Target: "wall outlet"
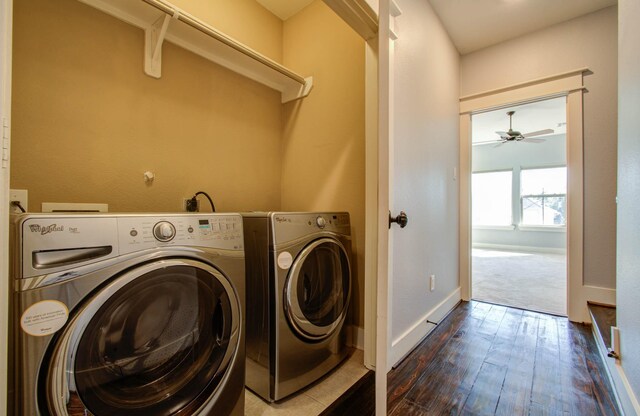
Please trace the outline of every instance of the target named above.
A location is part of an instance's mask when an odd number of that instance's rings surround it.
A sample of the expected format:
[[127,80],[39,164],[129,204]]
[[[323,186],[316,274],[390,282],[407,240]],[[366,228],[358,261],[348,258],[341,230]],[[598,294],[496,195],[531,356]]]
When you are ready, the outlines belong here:
[[[10,189],[10,197],[9,201],[12,203],[14,201],[20,202],[19,203],[25,211],[28,211],[28,191],[20,189]],[[11,204],[9,213],[20,213],[22,212],[18,206]]]
[[196,199],[196,203],[195,208],[191,205],[191,198],[183,198],[182,207],[183,210],[187,212],[199,212],[200,206],[200,201]]
[[430,291],[434,291],[435,290],[435,286],[436,278],[435,274],[431,274],[433,275],[430,275]]

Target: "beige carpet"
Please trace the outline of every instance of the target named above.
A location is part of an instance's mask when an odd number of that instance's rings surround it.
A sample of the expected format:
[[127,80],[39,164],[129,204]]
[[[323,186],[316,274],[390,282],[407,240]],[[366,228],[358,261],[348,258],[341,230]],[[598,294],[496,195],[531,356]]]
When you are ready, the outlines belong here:
[[473,248],[472,253],[472,299],[525,309],[561,315],[566,315],[566,256],[562,254],[488,250]]

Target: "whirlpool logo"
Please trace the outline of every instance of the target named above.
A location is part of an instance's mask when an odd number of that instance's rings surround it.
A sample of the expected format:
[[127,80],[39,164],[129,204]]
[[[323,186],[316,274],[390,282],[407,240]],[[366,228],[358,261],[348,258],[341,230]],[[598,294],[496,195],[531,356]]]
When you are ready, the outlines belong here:
[[54,232],[60,232],[64,231],[64,226],[55,224],[51,224],[46,226],[43,226],[39,224],[31,224],[33,225],[29,225],[30,231],[36,233],[40,233],[41,235],[45,235]]

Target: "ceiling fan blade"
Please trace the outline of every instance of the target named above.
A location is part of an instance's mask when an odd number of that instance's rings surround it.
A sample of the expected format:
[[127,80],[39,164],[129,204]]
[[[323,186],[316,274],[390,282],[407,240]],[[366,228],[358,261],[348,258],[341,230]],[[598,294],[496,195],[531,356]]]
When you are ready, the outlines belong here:
[[500,141],[500,143],[496,144],[493,146],[491,147],[495,148],[499,147],[508,142],[506,141],[508,140],[502,140],[504,141]]
[[543,129],[545,130],[541,130],[527,133],[521,135],[525,138],[541,135],[547,134],[554,133],[554,130],[552,129]]
[[501,136],[501,137],[505,136],[507,137],[510,135],[507,132],[503,131],[496,131],[495,133]]
[[546,141],[546,139],[538,138],[534,138],[524,137],[521,141],[532,143],[541,143]]
[[487,141],[474,142],[473,141],[472,146],[484,145],[499,142],[503,142],[503,140],[485,140]]

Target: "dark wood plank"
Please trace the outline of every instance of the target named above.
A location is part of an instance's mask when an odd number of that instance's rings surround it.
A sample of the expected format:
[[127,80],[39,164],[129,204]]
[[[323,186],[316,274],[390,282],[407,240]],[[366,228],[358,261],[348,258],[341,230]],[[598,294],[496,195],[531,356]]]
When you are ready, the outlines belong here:
[[512,352],[509,358],[507,371],[503,385],[501,387],[501,394],[496,410],[496,414],[503,415],[525,415],[529,413],[531,390],[535,360],[535,351],[537,343],[537,339],[539,319],[537,315],[528,313],[523,313],[514,344]]
[[400,366],[389,374],[389,413],[395,415],[440,415],[453,414],[476,415],[619,415],[613,393],[606,377],[606,371],[588,326],[569,322],[566,318],[478,302],[462,302]]
[[565,402],[563,408],[573,414],[579,415],[584,414],[594,414],[593,404],[595,399],[593,392],[592,383],[586,365],[586,360],[584,354],[582,335],[577,325],[571,323],[566,320],[560,320],[557,325],[559,342],[560,364],[560,383],[563,393],[563,399]]
[[554,412],[562,410],[562,392],[560,384],[556,381],[560,380],[559,368],[560,364],[557,323],[554,317],[541,315],[539,319],[533,381],[531,395],[531,401],[544,407]]
[[[451,339],[434,359],[416,385],[406,394],[405,398],[433,414],[441,414],[456,413],[461,410],[472,387],[478,373],[491,346],[491,340],[486,337],[486,330],[498,325],[494,320],[487,321],[487,325],[483,325],[486,319],[477,319],[480,315],[476,313],[473,319],[467,320],[461,328]],[[488,309],[485,318],[489,313],[491,308]]]
[[495,337],[490,350],[485,361],[497,365],[503,365],[509,362],[511,355],[514,351],[514,346],[522,319],[523,310],[515,309],[508,309],[505,314]]
[[586,365],[588,372],[593,384],[593,391],[595,398],[594,402],[600,414],[605,415],[618,415],[619,413],[612,389],[607,377],[605,366],[601,359],[594,339],[593,338],[590,327],[583,325],[579,325],[579,329],[582,334]]
[[532,403],[530,407],[529,416],[568,416],[572,413],[561,411],[563,410],[558,410],[554,407],[545,406],[537,403]]
[[399,403],[397,407],[393,411],[388,413],[389,415],[394,416],[428,416],[433,415],[418,405],[407,400],[402,399]]
[[330,406],[322,412],[320,416],[339,416],[348,415],[371,416],[375,416],[375,372],[370,371],[350,388],[337,400]]
[[388,379],[388,408],[391,412],[398,405],[406,393],[416,384],[418,379],[423,375],[428,365],[432,363],[434,359],[449,341],[460,329],[464,325],[469,323],[465,319],[479,302],[463,302],[447,316],[446,320],[441,323],[400,365],[389,374]]
[[590,313],[593,319],[593,322],[606,348],[611,348],[611,328],[616,326],[616,306],[607,306],[589,303],[588,306]]
[[507,369],[506,365],[501,366],[485,362],[482,366],[470,391],[462,411],[463,415],[494,415],[501,392],[501,389],[496,387],[503,385]]
[[491,305],[491,308],[484,318],[478,329],[480,334],[487,336],[488,339],[492,339],[496,334],[501,325],[503,319],[508,308],[498,305]]

